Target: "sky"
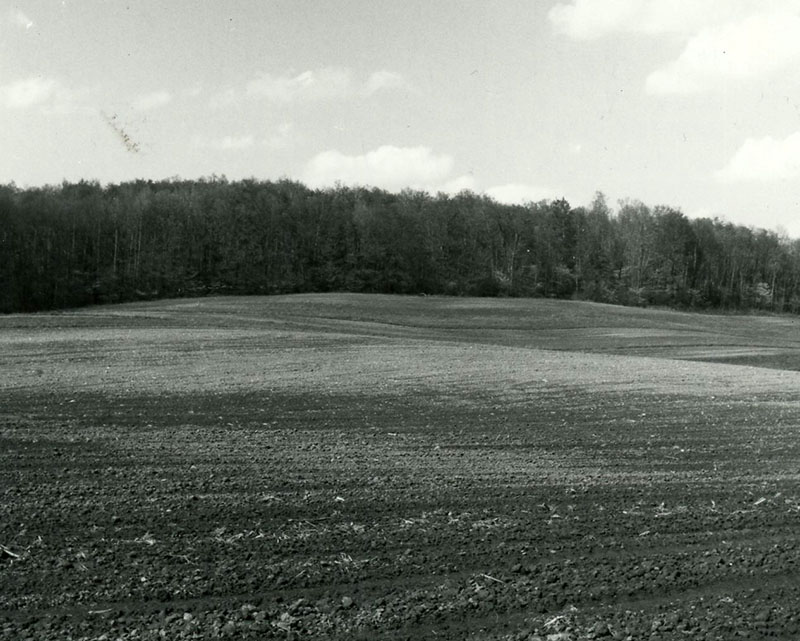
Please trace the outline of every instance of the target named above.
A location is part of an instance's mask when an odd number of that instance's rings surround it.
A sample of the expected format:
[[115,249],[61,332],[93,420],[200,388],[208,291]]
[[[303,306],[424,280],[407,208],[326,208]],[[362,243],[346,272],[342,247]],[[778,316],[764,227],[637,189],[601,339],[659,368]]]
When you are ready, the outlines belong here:
[[0,0],[0,182],[25,187],[84,179],[112,183],[141,178],[297,179],[312,187],[371,185],[394,191],[406,188],[454,194],[467,189],[511,204],[565,197],[573,206],[588,205],[599,190],[614,207],[622,198],[675,207],[690,217],[712,217],[800,238],[800,0],[394,0],[29,0]]

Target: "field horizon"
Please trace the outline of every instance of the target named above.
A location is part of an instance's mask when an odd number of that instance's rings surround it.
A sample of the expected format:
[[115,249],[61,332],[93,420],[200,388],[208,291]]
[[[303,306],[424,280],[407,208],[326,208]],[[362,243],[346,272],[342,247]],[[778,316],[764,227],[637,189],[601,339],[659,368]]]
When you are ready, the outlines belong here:
[[795,316],[708,314],[547,299],[422,297],[368,294],[300,294],[292,295],[174,299],[0,316],[0,546],[0,639],[307,638],[572,639],[585,638],[794,638],[800,629],[794,605],[800,597],[797,532],[800,521],[800,322]]

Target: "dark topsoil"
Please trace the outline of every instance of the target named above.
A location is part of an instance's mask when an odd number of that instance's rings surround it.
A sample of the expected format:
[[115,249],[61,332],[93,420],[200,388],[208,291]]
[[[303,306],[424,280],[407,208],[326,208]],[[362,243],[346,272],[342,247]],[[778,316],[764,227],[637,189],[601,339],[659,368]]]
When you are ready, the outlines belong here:
[[[561,639],[794,639],[800,637],[800,438],[800,405],[781,387],[747,396],[553,384],[507,398],[503,381],[445,389],[422,381],[412,394],[403,386],[336,393],[329,388],[267,389],[254,381],[251,388],[142,392],[135,382],[148,373],[132,369],[130,388],[84,389],[79,374],[70,389],[13,382],[31,367],[23,347],[0,347],[0,587],[0,639]],[[0,319],[1,332],[50,332],[69,347],[71,328],[278,326],[302,333],[346,332],[365,343],[378,337],[590,352],[731,361],[747,359],[746,347],[757,350],[751,362],[786,369],[800,343],[792,319],[709,317],[541,301],[476,302],[465,312],[462,300],[379,297],[307,296],[275,299],[208,299],[194,307],[156,303]],[[313,350],[297,355],[313,370]],[[759,368],[741,368],[742,377],[758,377]],[[271,348],[254,346],[269,363]],[[53,369],[68,361],[53,357]],[[77,346],[67,359],[80,360]]]

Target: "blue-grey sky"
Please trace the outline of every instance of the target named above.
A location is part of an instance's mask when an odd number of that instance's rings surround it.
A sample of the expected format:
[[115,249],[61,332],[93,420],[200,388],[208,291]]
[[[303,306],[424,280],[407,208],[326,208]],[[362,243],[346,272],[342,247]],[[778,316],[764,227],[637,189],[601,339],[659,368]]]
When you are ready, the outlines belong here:
[[210,2],[179,0],[32,0],[0,4],[0,181],[26,186],[89,178],[111,183],[130,179],[225,175],[229,178],[297,178],[312,186],[367,184],[397,190],[406,187],[454,193],[465,188],[509,202],[565,197],[574,205],[587,204],[598,189],[613,203],[622,197],[678,207],[689,216],[718,216],[736,223],[800,233],[800,0],[497,0],[489,3],[442,0],[245,0]]

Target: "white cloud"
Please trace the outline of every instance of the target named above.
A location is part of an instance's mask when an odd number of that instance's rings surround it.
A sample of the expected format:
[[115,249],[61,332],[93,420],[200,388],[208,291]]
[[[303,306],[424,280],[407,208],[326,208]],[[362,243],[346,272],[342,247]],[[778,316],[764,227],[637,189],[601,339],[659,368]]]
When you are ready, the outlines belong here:
[[559,3],[551,9],[548,16],[556,31],[578,40],[589,40],[621,32],[651,34],[649,35],[672,33],[691,35],[706,28],[743,20],[752,15],[797,11],[800,6],[799,0],[573,0],[569,3]]
[[348,69],[328,67],[314,71],[308,70],[294,76],[278,76],[268,73],[264,73],[247,84],[245,91],[246,95],[264,98],[277,102],[289,102],[300,99],[315,100],[347,97],[353,93],[354,82],[352,72]]
[[133,109],[137,111],[148,111],[165,105],[172,101],[172,95],[167,91],[161,90],[139,96],[132,104]]
[[8,14],[8,19],[10,23],[28,30],[34,26],[34,22],[22,11],[19,9],[11,9]]
[[[465,191],[481,193],[472,174],[453,175],[454,159],[450,155],[436,153],[428,147],[399,147],[386,145],[360,155],[347,155],[335,150],[326,151],[316,155],[308,162],[301,178],[305,184],[313,188],[331,187],[337,184],[377,187],[396,192],[407,188],[424,191],[433,194],[442,193],[452,196]],[[508,184],[491,188],[481,192],[504,204],[522,204],[555,198],[554,192],[549,189],[523,184]]]
[[53,100],[61,88],[57,81],[51,78],[32,77],[27,79],[15,81],[8,85],[0,87],[0,104],[9,109],[25,109],[39,105],[43,105]]
[[348,185],[359,185],[380,187],[389,190],[401,190],[405,188],[432,190],[450,180],[454,162],[451,156],[444,154],[437,154],[427,147],[399,147],[387,145],[361,155],[347,155],[335,150],[326,151],[318,154],[308,162],[303,175],[304,182],[312,187],[324,187],[331,186],[338,182]]
[[285,122],[278,126],[274,131],[274,132],[264,138],[263,143],[265,146],[275,150],[288,148],[292,143],[294,138],[295,130],[293,123],[289,122]]
[[559,3],[549,11],[549,18],[555,30],[577,40],[591,40],[616,33],[677,34],[684,39],[684,48],[679,57],[651,73],[646,82],[646,90],[652,94],[687,93],[710,89],[722,80],[750,78],[800,61],[800,0],[574,0],[569,3]]
[[588,39],[597,38],[619,30],[627,30],[631,24],[635,23],[641,14],[643,2],[636,0],[576,0],[571,4],[558,4],[551,9],[548,16],[556,30],[575,39]]
[[663,68],[652,73],[647,80],[646,87],[649,92],[657,94],[694,92],[704,89],[716,79],[731,79],[753,77],[800,60],[800,15],[786,13],[752,15],[742,21],[705,29],[690,39],[680,57]]
[[335,67],[326,67],[315,70],[307,70],[297,74],[287,74],[279,75],[266,72],[253,79],[242,88],[229,88],[212,96],[210,103],[212,108],[219,108],[238,104],[247,99],[261,99],[276,103],[287,104],[307,101],[344,100],[355,97],[370,97],[379,92],[411,87],[401,75],[391,71],[383,70],[374,72],[364,81],[357,79],[351,69]]
[[401,74],[385,70],[381,70],[372,73],[362,87],[362,93],[367,96],[371,96],[376,93],[382,90],[403,89],[411,88]]
[[96,114],[97,110],[89,102],[89,90],[85,88],[69,88],[56,79],[38,76],[32,77],[15,81],[0,87],[0,108],[19,111],[28,110],[34,110],[46,115]]
[[246,135],[242,136],[223,136],[218,142],[218,148],[222,150],[241,150],[249,148],[254,145],[254,137],[251,135]]
[[203,136],[196,136],[194,139],[194,145],[199,148],[221,151],[239,151],[247,149],[254,146],[255,140],[254,135],[247,135],[235,136],[227,135],[216,138],[210,138]]
[[476,183],[475,179],[472,175],[466,174],[448,180],[436,187],[430,190],[436,193],[440,192],[450,195],[455,195],[465,191],[476,191]]
[[264,137],[257,137],[253,134],[210,136],[201,134],[194,136],[192,141],[195,148],[226,152],[237,151],[242,151],[258,146],[279,149],[289,146],[294,129],[293,123],[283,123],[277,127],[273,133]]
[[769,136],[762,138],[748,138],[728,162],[726,166],[715,174],[716,178],[722,182],[770,182],[790,179],[800,177],[800,130],[779,141]]
[[517,204],[521,205],[527,203],[553,199],[555,195],[553,191],[547,188],[525,184],[515,183],[502,185],[493,187],[485,190],[485,194],[502,204]]

